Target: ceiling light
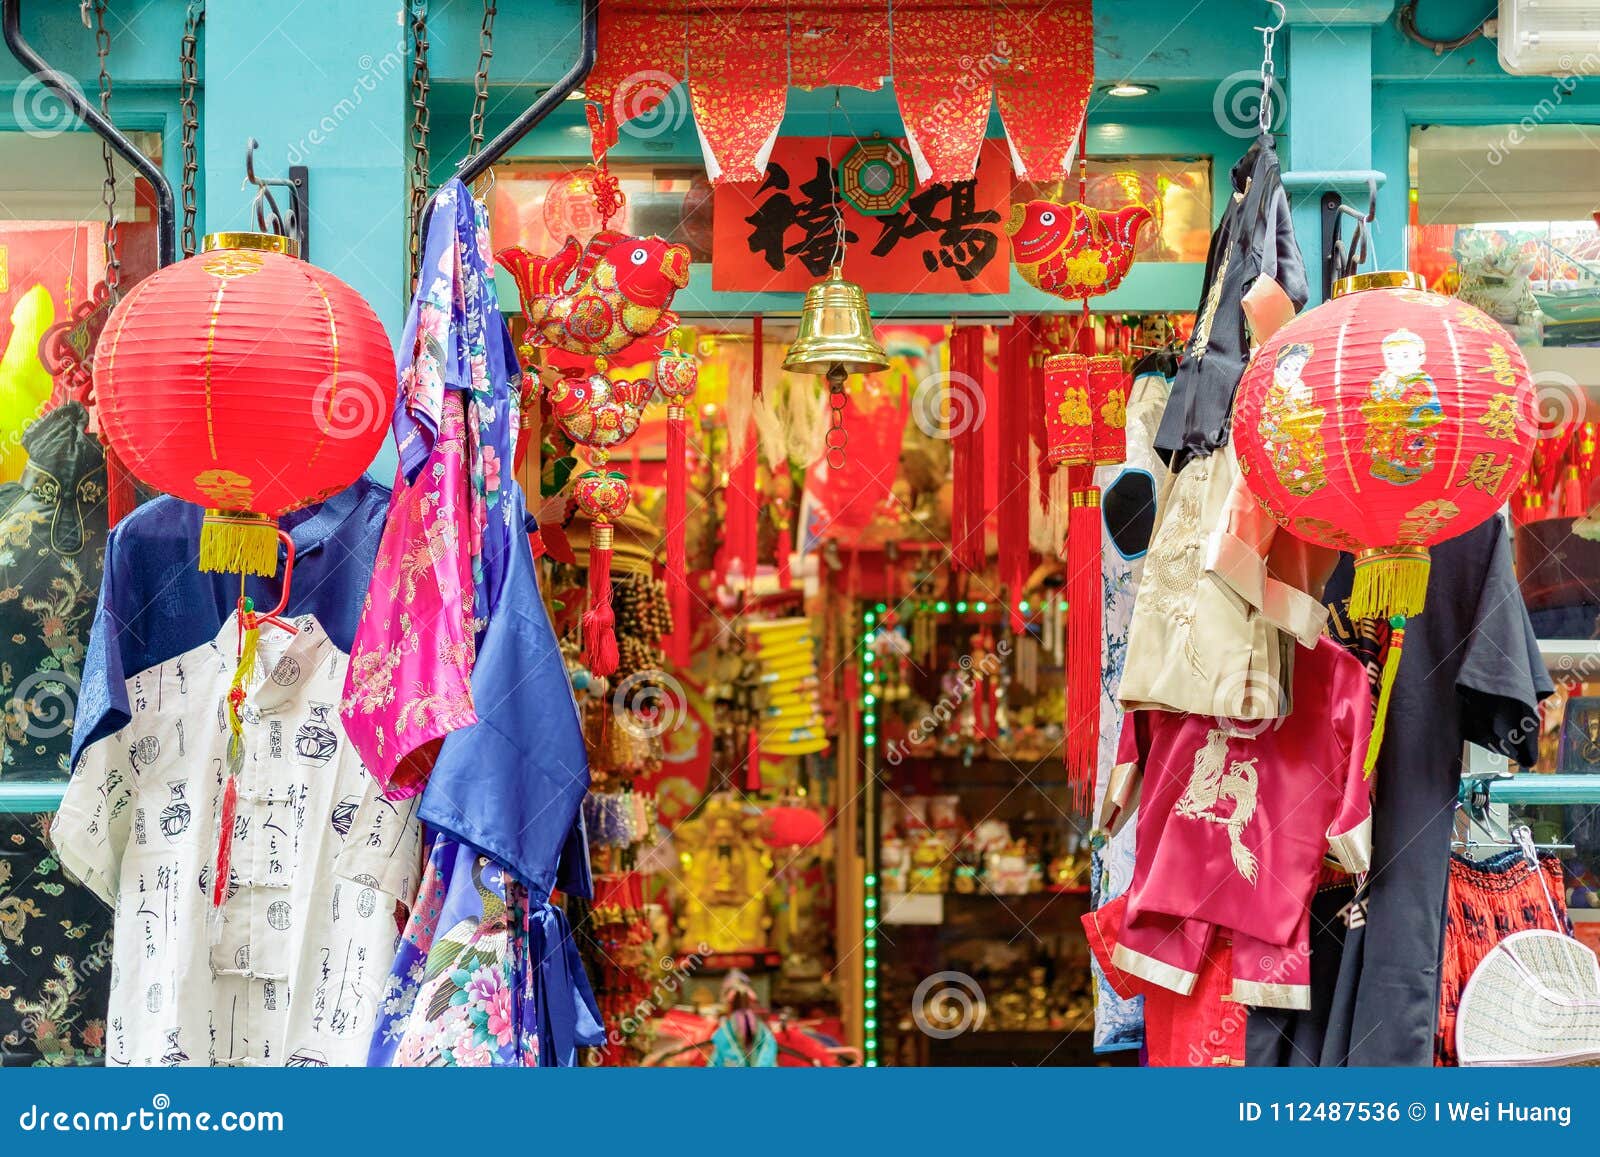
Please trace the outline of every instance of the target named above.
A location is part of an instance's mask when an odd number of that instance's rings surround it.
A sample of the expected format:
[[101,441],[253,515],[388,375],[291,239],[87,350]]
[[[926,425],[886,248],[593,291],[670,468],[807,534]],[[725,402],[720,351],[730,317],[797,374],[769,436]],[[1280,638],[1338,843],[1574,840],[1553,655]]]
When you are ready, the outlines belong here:
[[1129,82],[1118,83],[1101,86],[1099,90],[1104,95],[1120,98],[1134,98],[1149,95],[1157,91],[1156,86]]

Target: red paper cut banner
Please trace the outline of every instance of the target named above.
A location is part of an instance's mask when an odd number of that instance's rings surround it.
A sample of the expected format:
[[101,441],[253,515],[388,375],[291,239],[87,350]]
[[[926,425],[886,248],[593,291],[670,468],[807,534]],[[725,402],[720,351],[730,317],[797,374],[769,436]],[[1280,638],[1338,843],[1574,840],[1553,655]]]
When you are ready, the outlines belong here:
[[995,54],[1004,60],[992,73],[999,110],[1011,148],[1014,167],[1020,180],[1049,181],[1067,172],[1076,150],[1094,80],[1092,0],[1010,0],[994,9]]
[[[1002,225],[1009,212],[1010,180],[1003,143],[989,140],[982,149],[975,178],[950,183],[920,184],[897,210],[880,216],[868,216],[843,203],[847,238],[847,277],[871,293],[1005,293],[1009,287],[1009,242]],[[830,171],[856,143],[852,140],[824,138],[784,137],[778,140],[760,185],[720,186],[714,192],[713,289],[744,292],[803,291],[827,273],[835,248]]]
[[790,83],[795,87],[806,90],[837,86],[877,91],[890,71],[890,34],[886,3],[851,3],[847,0],[837,0],[832,4],[791,4],[789,36]]
[[676,2],[651,5],[603,0],[600,6],[596,60],[583,86],[587,100],[599,106],[606,125],[604,138],[598,142],[605,149],[615,144],[619,127],[631,120],[650,117],[652,125],[663,116],[681,123],[682,106],[677,96],[668,96],[686,77],[686,21],[682,6]]
[[737,14],[706,4],[690,13],[688,32],[690,101],[701,140],[707,173],[714,184],[760,181],[784,114],[788,76],[786,0],[749,0]]
[[994,88],[994,73],[1003,61],[994,49],[993,23],[988,6],[967,6],[944,0],[895,0],[893,18],[894,79],[897,100],[920,181],[949,181],[970,178],[975,170],[988,121]]

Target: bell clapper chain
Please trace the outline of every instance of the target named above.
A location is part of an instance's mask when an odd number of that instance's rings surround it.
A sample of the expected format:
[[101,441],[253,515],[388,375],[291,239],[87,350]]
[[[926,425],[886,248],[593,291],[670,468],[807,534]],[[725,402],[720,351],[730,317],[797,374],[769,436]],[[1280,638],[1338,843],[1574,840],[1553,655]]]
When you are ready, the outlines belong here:
[[829,428],[825,436],[826,456],[830,469],[843,470],[847,460],[846,452],[849,436],[844,424],[844,409],[848,399],[846,388],[847,371],[844,365],[836,363],[828,371],[826,377],[829,387],[829,403],[830,407]]

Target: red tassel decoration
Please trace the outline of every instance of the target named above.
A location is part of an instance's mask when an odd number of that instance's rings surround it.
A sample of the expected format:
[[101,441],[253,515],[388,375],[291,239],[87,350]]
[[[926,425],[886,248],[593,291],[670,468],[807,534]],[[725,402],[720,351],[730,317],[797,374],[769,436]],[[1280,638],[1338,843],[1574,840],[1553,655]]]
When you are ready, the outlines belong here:
[[687,406],[697,387],[698,364],[695,358],[680,351],[675,337],[672,347],[663,350],[656,363],[655,382],[667,405],[666,520],[665,578],[672,630],[666,642],[668,656],[675,666],[683,667],[689,664],[692,623],[686,559],[687,490],[688,481]]
[[745,765],[746,775],[746,789],[751,792],[759,792],[763,786],[760,758],[759,730],[755,727],[750,727],[748,735]]
[[219,838],[216,862],[216,871],[212,889],[212,908],[220,908],[226,898],[227,886],[231,871],[231,853],[237,805],[237,777],[229,773],[224,791],[219,822]]
[[615,619],[612,603],[612,587],[610,569],[614,529],[610,521],[596,521],[591,527],[588,566],[588,584],[589,606],[581,620],[585,646],[585,664],[594,675],[606,678],[616,671],[619,661],[619,653],[614,631]]
[[1071,490],[1067,554],[1068,648],[1066,666],[1065,762],[1071,804],[1078,815],[1088,815],[1098,754],[1102,623],[1100,494],[1093,482],[1093,466],[1069,467]]
[[672,623],[670,642],[671,659],[676,666],[685,666],[689,658],[690,612],[686,557],[687,469],[686,407],[670,404],[667,408],[667,475],[666,514],[667,530],[665,580]]
[[983,466],[983,383],[984,327],[966,327],[952,331],[948,390],[953,482],[952,509],[952,560],[955,567],[974,574],[984,569],[986,551],[986,514]]
[[137,504],[137,498],[134,477],[108,443],[103,443],[106,474],[108,527],[114,528],[121,519],[132,513]]
[[1011,632],[1020,633],[1026,628],[1019,603],[1031,566],[1028,528],[1030,499],[1034,484],[1029,462],[1029,386],[1032,334],[1029,322],[1021,319],[1004,331],[1001,358],[1002,379],[1000,391],[998,529],[999,576],[1005,589]]

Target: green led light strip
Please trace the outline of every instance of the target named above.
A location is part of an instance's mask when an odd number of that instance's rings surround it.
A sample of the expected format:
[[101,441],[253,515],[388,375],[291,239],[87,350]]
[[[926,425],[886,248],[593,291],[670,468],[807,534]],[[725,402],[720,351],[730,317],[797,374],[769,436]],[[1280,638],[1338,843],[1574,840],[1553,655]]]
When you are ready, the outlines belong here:
[[863,996],[862,1014],[864,1061],[865,1067],[877,1067],[878,1025],[876,1012],[878,976],[877,940],[879,893],[878,883],[879,837],[877,818],[877,678],[874,647],[878,619],[887,609],[881,601],[861,615],[864,627],[859,643],[862,667],[860,707],[862,728],[863,764],[867,803],[864,810],[866,862],[867,871],[863,878]]

